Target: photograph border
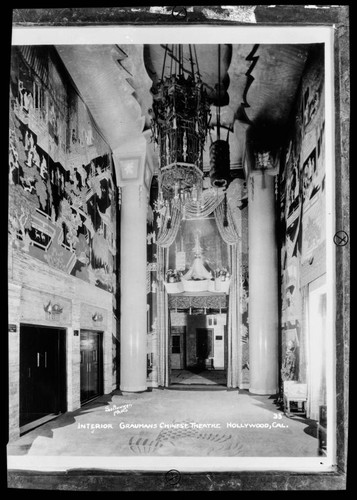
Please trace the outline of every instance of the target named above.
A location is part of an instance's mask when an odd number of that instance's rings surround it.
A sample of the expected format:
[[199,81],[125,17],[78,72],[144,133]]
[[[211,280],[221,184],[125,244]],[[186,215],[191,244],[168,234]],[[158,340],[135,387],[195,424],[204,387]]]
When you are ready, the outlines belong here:
[[8,488],[51,489],[95,491],[188,491],[283,490],[344,490],[347,486],[349,395],[350,319],[350,243],[340,245],[337,233],[343,231],[350,237],[349,178],[350,110],[349,9],[348,5],[334,6],[304,6],[278,5],[273,6],[216,6],[184,7],[178,6],[45,9],[13,9],[13,26],[28,26],[37,27],[142,25],[169,26],[190,26],[195,25],[240,26],[244,25],[276,27],[293,25],[302,27],[325,26],[334,28],[334,89],[335,203],[335,226],[336,234],[333,239],[336,277],[335,303],[336,361],[335,369],[336,447],[336,471],[330,472],[251,471],[195,472],[166,471],[166,473],[134,470],[113,471],[72,469],[64,472],[44,472],[25,470],[8,470]]

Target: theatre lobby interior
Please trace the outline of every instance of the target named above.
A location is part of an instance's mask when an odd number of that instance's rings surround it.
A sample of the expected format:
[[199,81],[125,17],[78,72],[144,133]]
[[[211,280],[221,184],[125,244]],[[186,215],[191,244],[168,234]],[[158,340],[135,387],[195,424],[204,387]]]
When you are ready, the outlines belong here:
[[237,44],[72,44],[14,45],[11,50],[9,150],[8,301],[9,390],[8,467],[55,467],[61,457],[250,457],[323,458],[328,455],[328,412],[333,402],[333,342],[328,323],[328,275],[326,238],[327,160],[325,58],[324,43]]

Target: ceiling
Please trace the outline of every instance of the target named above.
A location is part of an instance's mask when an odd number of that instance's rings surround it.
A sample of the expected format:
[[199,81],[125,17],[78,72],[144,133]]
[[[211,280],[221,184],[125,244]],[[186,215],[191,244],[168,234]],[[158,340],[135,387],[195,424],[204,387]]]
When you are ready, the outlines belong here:
[[[152,105],[151,87],[161,74],[164,60],[165,46],[155,45],[61,45],[56,48],[74,82],[113,151],[125,144],[133,144],[142,139],[144,133],[146,140],[150,138],[150,119],[149,110]],[[309,50],[309,45],[295,45],[247,44],[243,45],[222,45],[220,50],[221,60],[220,70],[221,84],[226,90],[228,103],[221,108],[221,125],[232,130],[229,134],[231,169],[241,169],[245,152],[246,129],[264,125],[265,129],[283,130],[286,124],[293,105]],[[218,46],[205,44],[196,46],[200,72],[209,94],[213,100],[215,86],[218,82]],[[216,124],[216,105],[211,105],[211,126]],[[204,157],[204,169],[209,170],[208,146],[206,147]],[[183,47],[185,61],[189,64],[189,54],[187,45]],[[164,66],[168,69],[170,58],[166,58]],[[155,163],[155,152],[150,145],[151,154]],[[216,137],[213,129],[212,141]]]

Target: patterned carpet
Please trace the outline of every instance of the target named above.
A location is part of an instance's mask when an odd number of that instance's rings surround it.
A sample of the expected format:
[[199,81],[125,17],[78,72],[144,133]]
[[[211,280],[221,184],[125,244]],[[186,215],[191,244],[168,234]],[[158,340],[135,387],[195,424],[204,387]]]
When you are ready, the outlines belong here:
[[143,393],[122,393],[117,391],[111,395],[104,396],[74,412],[68,412],[26,434],[8,446],[8,456],[32,459],[61,456],[116,457],[164,456],[231,457],[312,457],[317,456],[318,446],[315,421],[300,417],[287,418],[276,405],[273,397],[251,395],[246,391],[211,390],[181,391],[156,389]]
[[192,450],[199,450],[206,456],[236,456],[241,454],[243,450],[243,445],[230,434],[211,432],[205,432],[194,426],[198,422],[192,422],[187,420],[179,422],[175,421],[171,425],[176,424],[181,427],[161,430],[154,439],[148,439],[133,437],[130,438],[129,443],[130,448],[133,453],[141,455],[156,455],[160,456],[165,455],[170,456],[174,455],[189,456],[192,454]]

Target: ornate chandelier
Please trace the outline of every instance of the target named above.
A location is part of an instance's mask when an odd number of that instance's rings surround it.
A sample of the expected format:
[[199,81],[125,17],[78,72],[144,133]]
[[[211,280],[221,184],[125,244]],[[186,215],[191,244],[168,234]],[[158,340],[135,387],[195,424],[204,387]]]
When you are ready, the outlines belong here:
[[[183,45],[166,45],[161,78],[152,88],[153,99],[152,120],[152,136],[159,149],[159,170],[158,174],[159,188],[159,203],[163,206],[175,207],[183,212],[187,201],[199,203],[202,194],[203,184],[203,150],[207,134],[210,115],[210,103],[201,79],[195,46],[188,45],[189,55],[184,57]],[[170,57],[170,71],[165,74],[166,57]]]

